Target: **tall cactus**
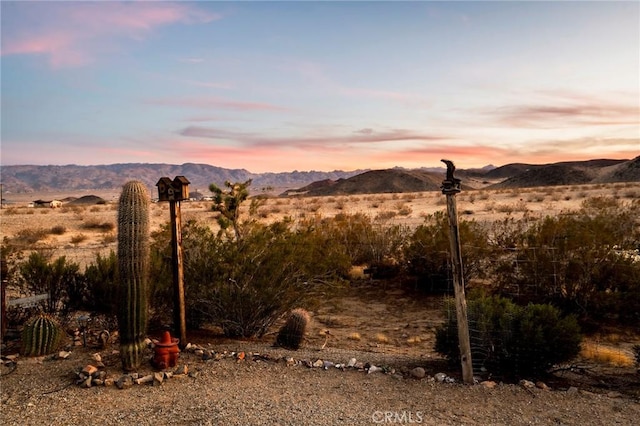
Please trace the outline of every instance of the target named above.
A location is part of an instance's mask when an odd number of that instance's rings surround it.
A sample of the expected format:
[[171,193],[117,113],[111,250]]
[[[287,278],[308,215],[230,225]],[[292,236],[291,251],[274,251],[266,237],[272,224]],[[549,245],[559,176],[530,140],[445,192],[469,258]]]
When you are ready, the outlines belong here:
[[22,332],[22,345],[21,352],[26,356],[40,356],[49,354],[55,352],[62,342],[65,335],[63,328],[54,318],[47,314],[39,314],[28,321],[25,325]]
[[124,185],[119,201],[118,210],[118,271],[119,277],[117,309],[120,340],[120,353],[123,369],[129,371],[137,369],[141,364],[145,347],[144,341],[146,333],[149,285],[148,281],[150,248],[149,243],[149,211],[150,199],[148,191],[145,185],[138,181],[130,181]]

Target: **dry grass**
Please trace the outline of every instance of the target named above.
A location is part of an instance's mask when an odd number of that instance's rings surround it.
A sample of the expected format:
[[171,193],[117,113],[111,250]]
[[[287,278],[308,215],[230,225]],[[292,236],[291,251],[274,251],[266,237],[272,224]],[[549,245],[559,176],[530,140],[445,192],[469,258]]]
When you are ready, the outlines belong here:
[[582,348],[580,355],[584,358],[597,363],[606,364],[617,367],[632,367],[634,364],[634,358],[624,350],[601,345],[596,343],[586,342],[582,344]]

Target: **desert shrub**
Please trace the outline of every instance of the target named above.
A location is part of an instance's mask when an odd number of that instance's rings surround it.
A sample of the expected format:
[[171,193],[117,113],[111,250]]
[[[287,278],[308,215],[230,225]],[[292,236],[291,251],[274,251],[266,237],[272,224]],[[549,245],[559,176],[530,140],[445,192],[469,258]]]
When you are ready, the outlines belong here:
[[[451,255],[448,218],[445,212],[438,212],[425,218],[425,222],[416,228],[414,232],[408,239],[407,244],[403,246],[403,253],[404,263],[408,274],[415,278],[417,289],[429,292],[444,292],[451,291]],[[486,232],[476,221],[459,221],[459,229],[463,262],[464,277],[466,282],[474,278],[482,278],[485,274],[486,264],[490,260],[489,245]]]
[[[473,366],[475,372],[485,371],[492,375],[502,376],[509,379],[539,377],[555,364],[571,360],[579,353],[581,340],[580,329],[575,318],[571,316],[562,316],[560,310],[550,305],[534,304],[519,306],[505,298],[493,296],[473,299],[468,301],[468,315]],[[454,363],[459,364],[460,358],[457,329],[457,320],[453,303],[449,303],[447,309],[448,318],[445,324],[437,329],[435,350]]]
[[115,293],[117,274],[117,258],[115,253],[112,249],[108,256],[103,256],[98,253],[94,261],[87,266],[84,272],[84,282],[86,290],[85,294],[81,300],[84,309],[100,313],[115,315]]
[[43,228],[26,228],[18,231],[12,239],[13,243],[20,246],[31,246],[43,239],[46,238],[49,233],[49,231]]
[[84,292],[82,276],[79,272],[79,264],[67,262],[66,257],[62,256],[50,262],[48,257],[39,252],[34,252],[29,255],[28,259],[19,265],[20,277],[20,285],[24,291],[33,294],[48,293],[49,297],[44,310],[48,313],[64,312],[77,308]]
[[73,235],[70,240],[71,243],[75,245],[79,244],[87,240],[88,238],[88,236],[84,234],[80,233],[79,234]]
[[61,225],[58,225],[51,228],[50,233],[56,235],[63,235],[66,231],[66,227],[65,227]]
[[[282,315],[296,306],[306,306],[318,296],[317,291],[326,290],[347,274],[350,264],[343,248],[332,243],[331,235],[310,225],[292,231],[290,222],[284,221],[266,225],[255,224],[243,227],[241,239],[230,238],[224,235],[216,235],[206,226],[191,221],[184,225],[183,234],[185,298],[188,327],[195,328],[207,323],[219,326],[228,337],[261,336]],[[152,280],[155,284],[153,300],[154,311],[166,311],[166,301],[171,299],[171,275],[170,234],[167,228],[153,235],[155,240],[152,249]]]
[[640,320],[640,263],[632,256],[625,255],[637,247],[640,237],[637,225],[638,209],[635,205],[623,205],[615,199],[599,197],[585,200],[581,211],[547,218],[530,224],[511,235],[509,251],[496,262],[494,272],[497,292],[512,297],[520,303],[536,302],[551,303],[566,312],[577,314],[583,326],[597,327],[604,322],[624,322]]
[[97,220],[92,219],[83,223],[82,228],[91,230],[95,230],[107,232],[115,230],[115,223],[111,222],[101,222]]
[[384,273],[385,277],[399,273],[402,254],[401,247],[405,244],[409,230],[406,226],[385,223],[384,219],[378,219],[372,220],[369,216],[359,213],[355,214],[339,214],[331,219],[325,219],[307,222],[305,226],[311,226],[327,238],[324,246],[340,246],[348,256],[352,265],[367,265],[374,270]]

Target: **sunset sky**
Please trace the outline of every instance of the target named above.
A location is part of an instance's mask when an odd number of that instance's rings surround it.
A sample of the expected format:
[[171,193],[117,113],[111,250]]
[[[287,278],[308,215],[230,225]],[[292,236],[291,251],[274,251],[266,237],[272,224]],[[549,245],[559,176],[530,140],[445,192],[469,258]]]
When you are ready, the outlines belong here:
[[259,172],[441,166],[440,158],[450,158],[463,168],[519,162],[538,163],[599,158],[632,158],[640,154],[640,2],[613,2],[212,2],[113,2],[14,2],[1,0],[1,165],[29,164],[200,163]]

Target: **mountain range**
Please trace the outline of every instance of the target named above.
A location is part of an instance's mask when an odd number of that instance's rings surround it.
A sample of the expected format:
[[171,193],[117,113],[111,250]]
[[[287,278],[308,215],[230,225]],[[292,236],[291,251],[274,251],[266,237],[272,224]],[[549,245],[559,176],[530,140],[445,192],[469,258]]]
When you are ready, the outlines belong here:
[[[445,168],[404,169],[398,167],[384,170],[324,171],[300,171],[273,173],[252,173],[244,169],[228,169],[204,164],[186,163],[181,165],[161,164],[128,163],[124,164],[85,166],[72,165],[58,166],[19,165],[3,166],[0,170],[1,180],[5,193],[22,193],[52,191],[75,191],[119,189],[126,181],[134,179],[142,181],[153,189],[161,177],[185,176],[190,182],[191,191],[208,192],[209,184],[223,185],[225,181],[240,182],[252,179],[251,189],[255,192],[280,193],[284,195],[302,194],[315,196],[364,193],[379,193],[412,192],[438,190],[445,175]],[[462,179],[463,189],[478,188],[510,188],[616,182],[640,182],[640,156],[630,160],[618,160],[602,159],[544,164],[513,163],[498,167],[488,166],[481,169],[456,169],[456,177]]]

